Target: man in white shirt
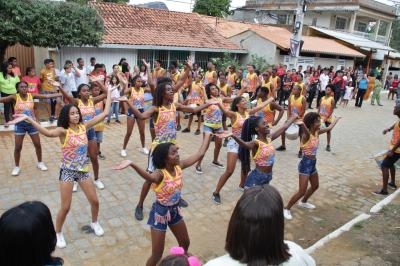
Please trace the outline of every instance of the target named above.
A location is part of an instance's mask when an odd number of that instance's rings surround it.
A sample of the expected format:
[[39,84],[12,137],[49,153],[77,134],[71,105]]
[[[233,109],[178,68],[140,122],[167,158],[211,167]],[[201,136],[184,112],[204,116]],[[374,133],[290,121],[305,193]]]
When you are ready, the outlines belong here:
[[86,68],[88,68],[88,74],[89,74],[94,70],[96,63],[96,59],[95,57],[91,57],[90,60],[90,65]]
[[79,77],[77,74],[75,77],[76,88],[77,87],[79,87],[79,85],[84,84],[89,84],[89,81],[88,76],[90,73],[88,68],[84,65],[84,61],[82,58],[78,58],[77,61],[78,65],[75,69],[75,71],[79,73]]
[[328,70],[327,68],[324,68],[322,73],[319,78],[320,84],[320,86],[317,99],[317,107],[319,107],[320,101],[323,96],[325,96],[325,93],[326,87],[329,83],[329,79]]
[[62,71],[59,78],[64,90],[69,93],[73,95],[75,97],[77,97],[77,87],[75,81],[75,75],[77,75],[73,73],[71,64],[65,64],[64,67],[64,71]]

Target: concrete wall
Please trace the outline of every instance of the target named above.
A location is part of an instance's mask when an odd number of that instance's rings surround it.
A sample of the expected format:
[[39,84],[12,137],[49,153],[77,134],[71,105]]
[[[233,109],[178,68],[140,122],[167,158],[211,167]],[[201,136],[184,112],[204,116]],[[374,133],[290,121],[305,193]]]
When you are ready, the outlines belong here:
[[264,57],[268,64],[274,64],[276,61],[276,55],[277,49],[275,44],[262,38],[256,34],[250,31],[248,31],[241,34],[231,37],[230,40],[237,44],[248,51],[249,53],[241,58],[241,63],[244,64],[248,63],[251,59],[251,55],[253,54]]
[[[308,65],[315,67],[319,65],[323,67],[327,67],[334,66],[335,69],[339,69],[341,65],[342,65],[346,67],[353,67],[354,65],[354,60],[352,59],[348,59],[344,60],[335,58],[313,57],[311,56],[300,56],[298,65],[303,65],[304,70]],[[287,55],[278,55],[277,58],[277,63],[282,63],[288,65],[291,69],[292,67],[297,68],[297,66],[293,66],[290,61],[285,60],[285,58],[287,59],[290,57]]]
[[306,12],[304,18],[304,24],[307,25],[311,26],[312,24],[313,19],[315,18],[317,19],[317,23],[316,26],[319,27],[323,27],[328,28],[332,25],[331,24],[332,13],[328,13],[324,12],[325,13],[315,12]]

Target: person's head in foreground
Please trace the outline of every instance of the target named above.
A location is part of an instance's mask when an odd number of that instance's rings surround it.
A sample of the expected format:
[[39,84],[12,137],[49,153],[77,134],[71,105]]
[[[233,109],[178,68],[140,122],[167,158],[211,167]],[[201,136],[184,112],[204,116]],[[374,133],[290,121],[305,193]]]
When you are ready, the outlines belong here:
[[202,265],[199,259],[196,257],[185,254],[185,250],[181,247],[172,247],[170,250],[170,255],[162,259],[160,263],[157,265],[162,266],[200,266]]
[[25,265],[33,266],[54,265],[62,265],[64,261],[60,258],[55,258],[50,255],[55,250],[56,242],[56,234],[50,212],[49,208],[41,202],[35,201],[30,202],[26,202],[8,210],[0,218],[0,265],[14,266]]
[[278,191],[273,187],[269,185],[264,185],[247,189],[239,200],[233,211],[228,228],[225,248],[228,253],[228,255],[212,260],[205,266],[233,265],[264,266],[270,265],[301,266],[301,265],[314,266],[315,262],[303,249],[294,243],[289,241],[284,241],[284,228],[283,201]]

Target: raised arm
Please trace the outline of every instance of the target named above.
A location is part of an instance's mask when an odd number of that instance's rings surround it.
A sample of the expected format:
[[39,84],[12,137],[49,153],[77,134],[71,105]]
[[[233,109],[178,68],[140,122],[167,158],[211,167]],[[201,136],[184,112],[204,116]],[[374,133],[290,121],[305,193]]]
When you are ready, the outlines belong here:
[[142,59],[142,61],[144,65],[146,68],[146,74],[148,78],[147,82],[149,87],[150,87],[150,92],[151,90],[152,94],[155,89],[155,83],[154,85],[153,80],[150,70],[150,63],[149,63],[144,59]]
[[252,115],[256,113],[264,108],[269,104],[271,103],[272,104],[274,100],[273,96],[272,98],[271,96],[267,101],[263,102],[259,105],[253,108],[248,111],[250,115]]
[[118,99],[120,102],[124,102],[127,103],[127,104],[134,114],[134,116],[142,120],[149,119],[154,113],[158,111],[157,107],[153,106],[152,106],[147,110],[142,113],[138,111],[138,110],[126,97],[122,97]]
[[67,99],[69,103],[70,102],[72,104],[77,106],[78,104],[78,99],[74,98],[73,96],[69,94],[61,87],[60,86],[60,91],[63,97]]
[[278,111],[279,112],[278,115],[277,119],[275,119],[272,125],[273,126],[277,125],[283,116],[284,112],[284,108],[278,104],[274,102],[273,103],[272,101],[271,106],[273,109]]
[[328,132],[332,130],[340,119],[341,119],[341,117],[337,117],[329,126],[330,127],[320,129],[319,134],[320,135]]
[[297,116],[293,116],[289,118],[290,119],[286,121],[284,125],[283,125],[271,134],[270,137],[273,141],[274,140],[279,137],[280,137],[282,133],[286,131],[286,129],[299,117]]
[[174,87],[174,92],[178,92],[179,90],[184,84],[192,68],[193,63],[191,58],[189,57],[186,62],[184,71],[181,75],[179,79],[176,83]]
[[180,163],[180,167],[183,169],[190,167],[203,157],[207,150],[211,136],[212,135],[208,132],[204,134],[204,136],[202,144],[198,152],[197,152],[186,159],[182,160]]
[[30,117],[24,114],[17,114],[19,115],[14,115],[15,119],[12,120],[7,123],[8,125],[15,124],[16,124],[22,121],[26,121],[33,125],[39,132],[45,136],[53,138],[59,137],[66,133],[65,129],[61,127],[58,127],[54,129],[48,129],[40,125],[40,124]]
[[162,180],[163,176],[161,172],[159,171],[155,171],[154,173],[150,173],[145,170],[129,160],[125,160],[116,165],[111,169],[116,170],[122,170],[130,166],[131,167],[144,179],[152,183],[154,183],[159,184]]
[[241,146],[247,149],[252,150],[257,147],[258,147],[258,145],[257,141],[253,141],[247,142],[243,141],[242,139],[237,137],[233,135],[230,136]]
[[[230,110],[225,109],[224,104],[223,106],[222,102],[218,102],[217,104],[221,111],[228,117],[233,120],[237,119],[236,118],[236,113]],[[236,123],[234,122],[236,121],[232,121],[232,124]]]

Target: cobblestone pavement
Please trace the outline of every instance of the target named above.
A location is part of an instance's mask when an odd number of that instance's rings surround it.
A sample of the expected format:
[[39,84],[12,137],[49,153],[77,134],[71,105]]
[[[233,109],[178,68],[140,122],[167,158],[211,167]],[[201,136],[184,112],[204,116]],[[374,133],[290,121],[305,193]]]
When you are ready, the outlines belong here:
[[[286,222],[286,238],[294,241],[306,248],[322,237],[362,212],[366,211],[382,198],[370,194],[380,183],[380,173],[371,156],[387,147],[390,136],[383,136],[381,132],[396,120],[392,113],[394,103],[383,100],[384,107],[372,106],[366,101],[362,109],[355,109],[353,100],[347,108],[338,107],[336,114],[344,117],[334,130],[332,140],[332,153],[325,152],[326,137],[322,135],[317,165],[320,176],[320,187],[310,201],[318,207],[314,210],[304,210],[294,206],[292,210],[294,220]],[[134,211],[143,180],[131,170],[116,172],[111,170],[111,166],[122,159],[119,155],[126,127],[125,122],[121,125],[113,124],[106,127],[102,152],[108,158],[100,163],[100,175],[107,189],[98,192],[100,203],[100,221],[105,231],[104,237],[97,237],[86,229],[90,221],[90,207],[81,190],[74,194],[72,206],[64,227],[64,232],[68,245],[66,249],[56,251],[56,255],[62,256],[69,265],[143,265],[150,253],[151,247],[150,233],[146,223],[154,195],[150,192],[144,206],[145,220],[140,223],[134,219]],[[204,261],[224,253],[224,243],[227,225],[233,208],[241,193],[237,188],[239,181],[239,167],[221,192],[223,204],[218,207],[211,202],[211,195],[223,170],[211,166],[213,144],[203,163],[204,175],[197,175],[193,167],[184,171],[185,182],[183,195],[190,205],[183,213],[189,232],[191,243],[190,251]],[[45,163],[50,167],[48,172],[40,172],[36,167],[36,158],[32,144],[27,136],[22,153],[21,174],[17,177],[11,177],[10,173],[13,167],[13,155],[14,142],[12,133],[0,133],[0,151],[3,156],[0,171],[0,212],[26,200],[40,200],[48,204],[54,218],[59,206],[58,175],[59,171],[60,147],[59,140],[41,137]],[[280,191],[285,202],[298,187],[297,164],[298,141],[287,141],[288,151],[277,153],[277,159],[274,169],[274,178],[271,183]],[[201,143],[201,136],[196,136],[192,133],[178,133],[178,140],[183,158],[197,151]],[[139,139],[136,127],[133,136],[128,146],[128,158],[146,167],[147,157],[139,152]],[[166,250],[177,243],[169,231],[166,243]],[[226,151],[223,147],[220,158],[222,163],[226,164]],[[147,130],[146,140],[149,144],[150,135]],[[276,140],[275,147],[280,146],[280,140]],[[187,120],[183,120],[184,126]]]

